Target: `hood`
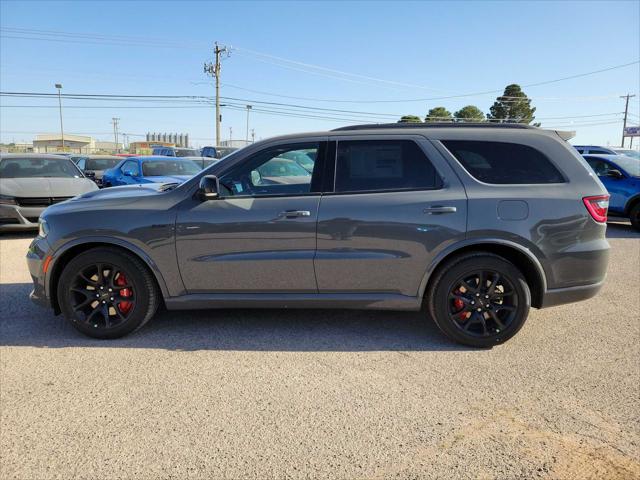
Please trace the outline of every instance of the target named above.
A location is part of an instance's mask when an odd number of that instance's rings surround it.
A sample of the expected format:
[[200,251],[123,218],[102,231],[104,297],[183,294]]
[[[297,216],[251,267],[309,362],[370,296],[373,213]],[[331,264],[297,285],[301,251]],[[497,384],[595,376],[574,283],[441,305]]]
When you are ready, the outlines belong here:
[[151,183],[144,184],[141,184],[122,186],[111,187],[103,189],[97,189],[79,197],[75,200],[114,199],[126,199],[157,194],[162,185],[163,184]]
[[97,190],[97,186],[93,181],[87,178],[72,178],[68,177],[60,178],[54,178],[37,177],[33,178],[0,178],[0,194],[5,195],[19,197],[70,197]]
[[191,178],[191,175],[174,175],[172,176],[154,176],[144,177],[144,179],[150,182],[157,183],[182,183]]

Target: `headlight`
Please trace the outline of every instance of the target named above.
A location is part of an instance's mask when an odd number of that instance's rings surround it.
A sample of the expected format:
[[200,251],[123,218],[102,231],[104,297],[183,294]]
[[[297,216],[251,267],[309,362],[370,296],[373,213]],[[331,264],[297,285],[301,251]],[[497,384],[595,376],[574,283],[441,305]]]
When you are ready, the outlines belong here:
[[15,197],[4,195],[0,195],[0,204],[2,204],[15,205],[16,203]]
[[39,218],[39,230],[38,235],[41,237],[46,237],[49,231],[49,227],[47,222],[43,218]]

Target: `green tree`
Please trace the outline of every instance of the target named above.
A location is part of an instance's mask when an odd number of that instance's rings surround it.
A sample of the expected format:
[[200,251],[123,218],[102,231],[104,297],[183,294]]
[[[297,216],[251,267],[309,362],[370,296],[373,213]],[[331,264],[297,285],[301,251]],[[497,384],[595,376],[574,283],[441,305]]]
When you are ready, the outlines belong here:
[[401,117],[401,119],[396,123],[422,123],[422,119],[419,117],[415,115],[405,115]]
[[[534,120],[536,108],[531,106],[531,101],[518,84],[510,84],[505,89],[503,95],[498,97],[491,108],[487,117],[490,121],[494,121],[510,123],[522,123],[529,124]],[[539,124],[534,125],[539,126]]]
[[454,113],[455,120],[458,122],[481,122],[485,120],[485,114],[477,107],[473,105],[467,105]]
[[453,120],[452,114],[445,107],[436,107],[429,110],[425,119],[425,122],[452,122]]

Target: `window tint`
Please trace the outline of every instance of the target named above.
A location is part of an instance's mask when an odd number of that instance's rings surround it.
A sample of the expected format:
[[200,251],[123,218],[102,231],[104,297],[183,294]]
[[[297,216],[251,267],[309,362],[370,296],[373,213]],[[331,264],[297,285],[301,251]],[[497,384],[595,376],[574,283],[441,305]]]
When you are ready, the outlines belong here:
[[31,157],[17,158],[12,158],[0,159],[0,178],[21,178],[44,177],[73,177],[80,178],[81,174],[76,165],[70,160],[64,157],[57,159],[53,159],[36,157],[30,158]]
[[335,192],[377,191],[407,189],[428,189],[439,188],[441,183],[432,164],[415,142],[408,140],[374,140],[370,141],[342,141],[338,142],[336,169]]
[[610,154],[611,152],[607,150],[597,149],[590,148],[588,152],[588,153],[593,154]]
[[445,146],[473,177],[485,183],[500,184],[532,184],[561,183],[565,181],[562,175],[546,156],[534,148],[522,144],[483,141],[446,141],[441,141]]
[[[234,170],[220,178],[224,196],[291,195],[298,195],[312,192],[312,179],[320,177],[317,171],[315,159],[320,149],[319,143],[282,146],[267,149],[254,155]],[[307,169],[300,165],[295,159],[301,156],[314,159]]]
[[139,162],[130,160],[131,161],[126,161],[121,168],[121,170],[123,173],[127,171],[132,172],[133,177],[134,176],[138,176],[140,173],[138,163]]

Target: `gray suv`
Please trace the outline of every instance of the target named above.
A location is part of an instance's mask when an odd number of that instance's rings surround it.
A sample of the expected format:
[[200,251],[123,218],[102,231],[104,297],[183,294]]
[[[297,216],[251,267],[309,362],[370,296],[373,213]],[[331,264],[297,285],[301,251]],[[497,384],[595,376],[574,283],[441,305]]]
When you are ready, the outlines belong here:
[[[150,184],[112,188],[86,194],[48,208],[41,217],[40,232],[26,256],[34,283],[33,300],[63,314],[79,331],[97,338],[118,338],[143,326],[162,304],[168,310],[241,307],[272,308],[340,308],[426,311],[444,333],[462,344],[485,347],[505,342],[523,326],[531,307],[542,308],[591,298],[602,288],[610,249],[605,237],[608,194],[582,157],[555,132],[516,124],[395,124],[355,126],[325,132],[284,136],[255,143],[226,157],[182,184]],[[309,172],[290,159],[299,152],[314,160]]]

